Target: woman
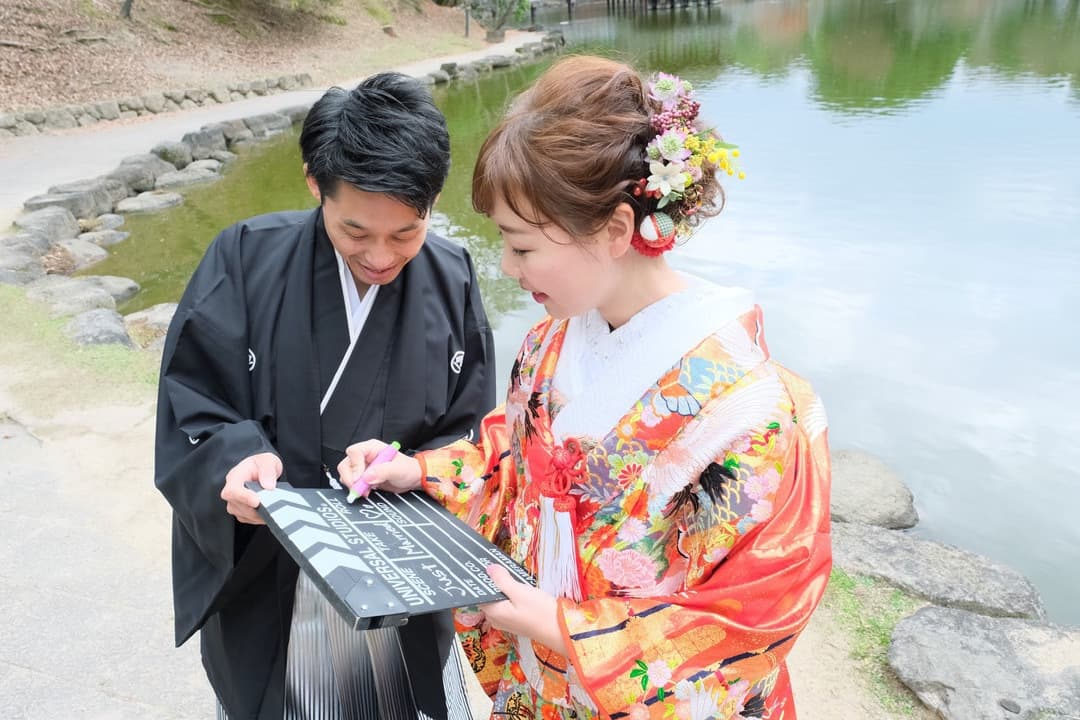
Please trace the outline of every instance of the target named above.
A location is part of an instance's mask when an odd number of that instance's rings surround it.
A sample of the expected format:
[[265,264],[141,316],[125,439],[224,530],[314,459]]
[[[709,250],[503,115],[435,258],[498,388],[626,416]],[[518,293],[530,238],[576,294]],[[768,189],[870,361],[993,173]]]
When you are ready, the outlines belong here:
[[[550,314],[528,333],[513,368],[506,405],[485,418],[479,443],[463,442],[370,468],[363,479],[375,487],[396,491],[423,488],[503,548],[539,580],[536,588],[516,582],[500,567],[488,570],[509,599],[456,617],[469,660],[495,704],[493,718],[795,718],[785,657],[820,599],[830,572],[828,454],[824,411],[807,383],[772,360],[763,336],[762,313],[746,290],[721,287],[676,273],[663,255],[703,217],[717,213],[723,202],[717,172],[734,173],[734,149],[700,126],[690,84],[663,74],[646,87],[630,67],[600,58],[576,57],[554,65],[518,100],[481,148],[473,179],[473,205],[497,224],[504,240],[502,267]],[[350,487],[384,445],[372,440],[352,447],[339,470]]]

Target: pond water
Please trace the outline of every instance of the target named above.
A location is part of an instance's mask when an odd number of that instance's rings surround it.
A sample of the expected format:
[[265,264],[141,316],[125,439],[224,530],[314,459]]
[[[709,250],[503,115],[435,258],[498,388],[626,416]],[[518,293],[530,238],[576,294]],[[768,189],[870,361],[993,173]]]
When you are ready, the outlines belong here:
[[[704,115],[741,148],[746,181],[727,183],[728,207],[673,256],[680,268],[753,289],[766,312],[771,348],[778,359],[813,380],[829,410],[833,447],[862,449],[882,458],[909,482],[921,517],[916,533],[977,551],[1016,567],[1037,583],[1053,620],[1080,624],[1080,334],[1080,172],[1080,14],[1077,1],[1033,2],[1006,0],[780,0],[645,11],[600,3],[575,5],[572,23],[561,25],[572,51],[611,54],[651,71],[675,72],[696,84]],[[129,219],[132,239],[113,248],[113,256],[92,272],[133,277],[145,288],[123,312],[177,298],[207,244],[221,227],[257,212],[310,206],[293,135],[250,152],[216,185],[189,191],[185,206],[164,215]],[[439,231],[468,244],[477,262],[504,374],[525,330],[542,312],[515,284],[498,276],[499,240],[491,225],[471,211],[468,194],[472,163],[481,142],[509,99],[543,70],[543,63],[483,77],[476,83],[434,91],[450,122],[455,165],[435,218]],[[541,11],[539,20],[552,24],[566,20],[565,4]]]

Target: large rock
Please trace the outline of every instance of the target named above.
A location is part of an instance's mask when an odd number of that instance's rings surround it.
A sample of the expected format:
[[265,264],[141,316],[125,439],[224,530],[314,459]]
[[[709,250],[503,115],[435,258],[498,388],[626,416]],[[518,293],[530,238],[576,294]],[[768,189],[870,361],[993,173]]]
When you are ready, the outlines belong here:
[[52,129],[68,129],[78,127],[78,122],[72,113],[65,107],[45,110],[45,127]]
[[257,139],[263,139],[280,133],[289,130],[292,125],[292,121],[286,116],[276,113],[268,113],[244,118],[244,123]]
[[127,333],[122,316],[114,310],[108,309],[94,309],[79,314],[69,322],[65,329],[65,333],[77,343],[86,345],[109,344],[119,344],[127,346],[134,346]]
[[34,196],[24,201],[24,208],[31,212],[53,207],[62,208],[68,211],[77,218],[91,216],[100,212],[98,204],[91,193],[48,193]]
[[121,166],[132,165],[147,165],[157,175],[178,170],[177,166],[164,160],[157,155],[152,153],[144,153],[125,157],[121,161]]
[[205,131],[220,131],[223,135],[229,148],[236,145],[251,141],[254,137],[252,130],[250,130],[243,120],[232,120],[213,124],[202,127]]
[[164,303],[152,306],[142,311],[129,314],[125,318],[125,322],[129,335],[138,346],[146,348],[153,345],[166,334],[170,323],[178,307],[176,303]]
[[116,208],[117,212],[128,214],[146,213],[159,211],[182,204],[184,198],[176,193],[156,190],[142,193],[136,197],[128,198],[118,203]]
[[15,226],[21,229],[36,233],[47,238],[51,244],[63,239],[75,238],[79,233],[79,227],[75,217],[70,211],[62,207],[53,206],[37,210],[21,216],[14,221]]
[[145,104],[142,98],[138,96],[132,96],[123,98],[118,101],[119,107],[121,111],[139,111],[145,109]]
[[166,99],[162,93],[149,93],[142,96],[142,100],[145,108],[152,113],[161,113],[165,108]]
[[1013,569],[981,556],[956,548],[917,538],[904,532],[855,523],[832,523],[833,564],[847,572],[881,579],[912,594],[939,605],[964,609],[992,616],[1034,618],[1044,618],[1044,610],[1038,593],[1028,580]]
[[199,131],[187,133],[182,137],[182,142],[190,148],[192,159],[197,160],[208,159],[215,150],[227,150],[227,143],[223,131],[219,128],[205,127]]
[[167,190],[211,181],[219,179],[220,175],[215,171],[206,167],[190,166],[181,170],[164,174],[156,180],[156,190]]
[[857,522],[889,528],[910,528],[919,521],[914,507],[912,494],[902,480],[877,458],[857,451],[839,451],[832,454],[831,514],[834,520],[845,522]]
[[921,701],[947,720],[1002,720],[1009,717],[1023,720],[1080,718],[1080,628],[1066,628],[1017,619],[990,618],[960,610],[929,606],[900,621],[894,631],[888,655],[889,663],[901,681],[914,691]]
[[30,284],[27,288],[27,296],[30,300],[48,305],[53,316],[75,315],[89,310],[101,308],[114,310],[116,305],[115,300],[111,294],[97,284],[84,278],[75,278],[59,275],[48,275]]
[[50,245],[50,241],[48,237],[38,232],[32,231],[22,231],[10,235],[0,236],[0,247],[16,250],[24,250],[39,255],[47,251]]
[[135,192],[142,192],[153,189],[156,181],[156,175],[149,165],[143,164],[121,165],[109,173],[107,177],[114,178],[126,184]]
[[110,100],[97,103],[96,106],[99,114],[99,118],[103,120],[117,120],[120,116],[120,111],[119,104],[114,100]]
[[125,182],[134,192],[142,192],[154,189],[154,185],[158,176],[168,172],[173,172],[177,170],[176,166],[163,160],[155,155],[149,153],[127,157],[122,160],[120,165],[107,176]]
[[185,143],[174,141],[165,141],[158,144],[151,149],[152,154],[173,165],[178,169],[182,169],[193,160],[191,150]]
[[44,273],[39,254],[31,247],[6,247],[0,246],[0,284],[23,285],[34,281],[42,277]]
[[16,121],[16,125],[13,131],[16,136],[26,136],[39,134],[41,132],[35,124],[25,120]]
[[85,276],[80,279],[109,293],[114,299],[117,304],[123,303],[132,298],[139,292],[140,286],[133,280],[125,277],[113,276]]
[[100,230],[83,233],[77,239],[84,241],[89,242],[100,247],[107,247],[121,242],[129,237],[130,233],[116,230]]
[[108,257],[108,252],[96,244],[77,238],[60,241],[56,244],[68,251],[74,262],[76,271],[83,269],[102,261]]
[[81,211],[77,211],[69,206],[69,210],[77,217],[88,218],[111,212],[117,202],[129,196],[130,192],[126,183],[116,177],[104,177],[67,183],[51,187],[48,191],[49,195],[58,197],[67,196],[76,199]]

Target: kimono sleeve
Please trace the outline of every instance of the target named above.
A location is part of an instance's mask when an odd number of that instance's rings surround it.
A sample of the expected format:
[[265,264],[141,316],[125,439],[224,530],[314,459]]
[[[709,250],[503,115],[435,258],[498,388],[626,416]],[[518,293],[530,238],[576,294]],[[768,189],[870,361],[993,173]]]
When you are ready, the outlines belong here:
[[236,229],[227,230],[214,241],[194,274],[172,320],[165,343],[160,376],[155,445],[155,484],[174,509],[174,590],[176,594],[178,642],[193,631],[231,571],[250,532],[238,532],[234,519],[226,513],[220,494],[227,471],[247,456],[275,450],[259,422],[253,420],[248,361],[247,314],[244,301],[242,269],[229,247],[235,248]]
[[[505,547],[507,536],[502,519],[515,491],[513,463],[509,451],[504,407],[498,407],[481,421],[479,441],[475,443],[462,440],[439,450],[421,452],[416,455],[421,464],[424,490],[489,540]],[[503,633],[489,625],[483,613],[473,607],[454,612],[454,622],[466,656],[483,689],[490,697],[494,697],[508,659],[511,644]]]
[[[723,437],[709,447],[705,470],[680,488],[673,483],[659,500],[678,525],[678,555],[686,560],[682,590],[663,597],[604,597],[579,603],[560,599],[560,624],[577,677],[603,714],[634,710],[637,717],[668,718],[683,702],[702,711],[701,717],[731,718],[760,713],[766,698],[773,709],[788,692],[784,659],[824,593],[831,564],[828,506],[829,467],[824,431],[812,439],[798,421],[799,413],[779,376],[772,372],[737,384],[720,400],[716,418],[702,420],[673,456],[685,458],[708,437]],[[763,397],[768,400],[763,411],[753,405]]]
[[479,442],[461,440],[438,450],[424,451],[415,455],[420,462],[424,490],[453,513],[493,542],[497,542],[502,519],[515,490],[513,463],[510,454],[504,406],[500,406],[484,417],[480,424]]

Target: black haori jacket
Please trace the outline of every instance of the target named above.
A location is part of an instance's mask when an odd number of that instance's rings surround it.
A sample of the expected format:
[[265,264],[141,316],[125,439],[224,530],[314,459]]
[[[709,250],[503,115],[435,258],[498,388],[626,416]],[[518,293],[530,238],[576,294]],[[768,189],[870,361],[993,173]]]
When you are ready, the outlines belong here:
[[[336,263],[317,210],[258,216],[225,230],[212,242],[181,299],[165,343],[158,399],[155,484],[173,507],[173,569],[176,642],[179,646],[200,629],[204,667],[231,720],[283,718],[285,662],[298,568],[265,527],[240,524],[227,514],[220,494],[227,471],[244,458],[262,452],[277,452],[284,464],[283,480],[299,487],[328,486],[323,466],[335,468],[350,443],[373,437],[398,440],[406,450],[434,448],[471,434],[494,402],[494,352],[474,270],[466,250],[432,234],[395,281],[381,288],[333,397],[320,418],[319,401],[349,341]],[[402,628],[401,636],[418,709],[432,718],[446,717],[445,698],[437,679],[453,639],[452,625],[446,615],[420,616]]]

